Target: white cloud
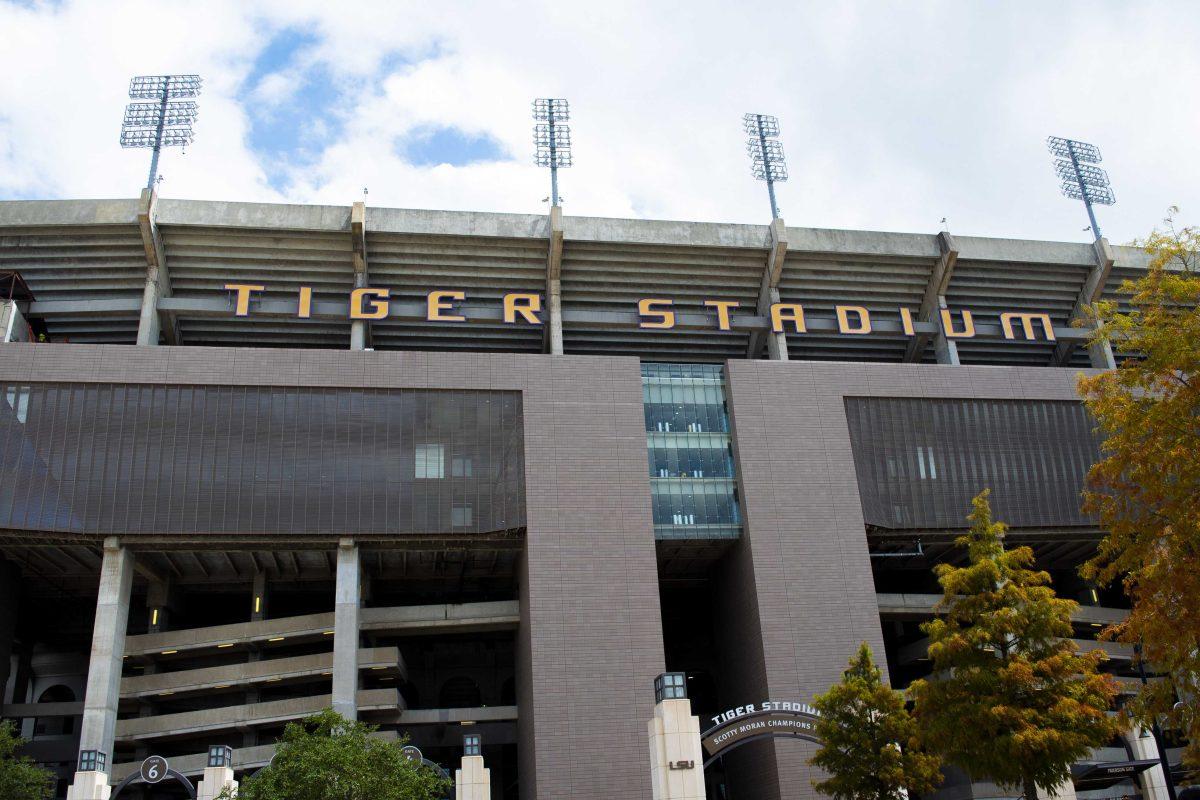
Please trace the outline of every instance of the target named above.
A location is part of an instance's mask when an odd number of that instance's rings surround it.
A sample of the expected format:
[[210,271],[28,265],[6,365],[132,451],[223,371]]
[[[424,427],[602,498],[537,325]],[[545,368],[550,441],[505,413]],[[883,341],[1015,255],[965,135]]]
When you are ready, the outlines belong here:
[[[1059,196],[1043,140],[1048,133],[1087,139],[1101,145],[1120,204],[1098,212],[1106,234],[1118,242],[1145,233],[1174,202],[1192,219],[1200,217],[1200,160],[1193,154],[1200,109],[1187,95],[1200,76],[1200,55],[1187,45],[1200,35],[1200,18],[1190,0],[1129,5],[1114,2],[896,3],[757,2],[455,3],[362,2],[354,10],[318,0],[184,3],[115,0],[30,9],[0,2],[0,28],[8,45],[0,51],[0,196],[133,196],[148,162],[148,153],[115,147],[125,87],[130,75],[168,70],[201,72],[206,79],[196,143],[185,156],[170,150],[163,163],[165,196],[349,204],[369,185],[373,205],[513,211],[542,211],[549,178],[531,164],[529,101],[538,96],[570,97],[577,166],[561,175],[566,213],[765,222],[765,188],[749,178],[739,117],[750,109],[780,116],[792,180],[778,189],[790,225],[933,231],[944,216],[958,233],[1085,240],[1083,208]],[[302,101],[314,66],[321,66],[338,91],[337,109],[312,109],[314,131],[347,114],[345,127],[330,126],[323,148],[301,159],[249,149],[250,101],[278,110]],[[405,162],[397,141],[428,127],[450,127],[498,141],[514,160],[421,168]],[[244,85],[257,56],[284,29],[311,35],[300,58],[248,88]],[[282,171],[285,195],[268,184],[268,171]]]

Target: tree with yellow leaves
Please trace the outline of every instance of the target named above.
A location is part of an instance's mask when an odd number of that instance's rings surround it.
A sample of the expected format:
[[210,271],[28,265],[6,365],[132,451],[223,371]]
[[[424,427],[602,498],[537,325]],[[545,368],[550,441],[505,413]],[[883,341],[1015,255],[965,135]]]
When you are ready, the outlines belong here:
[[1033,569],[1034,556],[1030,547],[1004,549],[1005,524],[993,521],[986,490],[974,499],[970,533],[957,539],[956,545],[967,548],[968,564],[960,567],[940,563],[935,571],[945,595],[938,607],[939,617],[925,624],[934,676],[910,685],[921,738],[927,748],[972,776],[1023,789],[1026,799],[1036,800],[1038,787],[1048,792],[1070,778],[1072,764],[1108,742],[1119,728],[1108,712],[1117,688],[1112,677],[1096,671],[1104,656],[1101,652],[1079,653],[1072,639],[1070,616],[1078,604],[1056,596],[1047,573]]
[[1091,468],[1084,509],[1097,515],[1105,534],[1096,556],[1081,569],[1084,577],[1104,585],[1121,580],[1134,608],[1126,621],[1104,632],[1107,637],[1142,646],[1144,659],[1168,679],[1151,684],[1125,711],[1134,719],[1149,727],[1157,714],[1191,740],[1183,760],[1200,767],[1200,453],[1200,228],[1175,226],[1173,207],[1163,230],[1156,230],[1142,244],[1152,259],[1146,276],[1122,285],[1126,308],[1111,302],[1097,304],[1095,337],[1130,355],[1117,370],[1081,378],[1078,388],[1104,436],[1103,460]]

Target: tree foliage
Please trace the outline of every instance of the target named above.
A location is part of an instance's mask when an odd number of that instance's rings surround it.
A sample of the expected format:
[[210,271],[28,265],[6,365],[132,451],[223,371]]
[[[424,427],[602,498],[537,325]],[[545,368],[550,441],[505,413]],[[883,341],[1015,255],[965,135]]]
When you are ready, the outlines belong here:
[[1153,684],[1125,709],[1129,715],[1147,725],[1154,714],[1164,715],[1168,726],[1183,731],[1191,743],[1184,752],[1185,761],[1200,767],[1200,498],[1200,263],[1200,228],[1180,228],[1168,217],[1163,231],[1156,230],[1143,244],[1152,259],[1147,275],[1122,286],[1128,305],[1123,311],[1111,302],[1098,305],[1096,337],[1139,357],[1124,360],[1119,369],[1080,379],[1079,390],[1105,438],[1102,460],[1090,470],[1084,509],[1097,514],[1106,533],[1096,556],[1083,567],[1083,577],[1105,584],[1121,580],[1134,608],[1125,622],[1105,632],[1106,636],[1143,646],[1145,659],[1169,679]]
[[242,783],[237,793],[237,800],[440,800],[450,794],[450,783],[428,767],[410,761],[402,752],[403,741],[389,741],[369,737],[375,728],[343,717],[332,710],[327,710],[298,722],[287,725],[271,765]]
[[52,797],[53,779],[51,773],[37,765],[29,759],[15,754],[15,749],[24,742],[17,734],[15,724],[10,721],[0,722],[0,798],[7,800],[47,800]]
[[1048,573],[1032,569],[1034,557],[1030,547],[1004,549],[1005,524],[993,521],[986,490],[974,499],[970,533],[957,539],[958,546],[967,547],[968,563],[962,568],[940,563],[935,571],[945,595],[937,608],[941,616],[925,624],[934,678],[914,682],[910,689],[915,701],[915,713],[925,745],[976,778],[988,778],[1003,786],[1021,788],[1027,798],[1036,798],[1037,786],[1048,792],[1069,778],[1071,764],[1108,742],[1117,731],[1117,724],[1107,713],[1117,688],[1114,680],[1095,669],[1104,658],[1102,652],[1079,653],[1071,637],[1070,616],[1077,604],[1055,596]]
[[815,730],[823,744],[810,762],[826,771],[830,777],[813,785],[817,790],[837,800],[907,800],[906,792],[918,794],[932,791],[941,781],[938,756],[922,751],[918,746],[916,724],[906,708],[902,694],[883,684],[880,670],[873,662],[870,647],[863,643],[845,671],[841,681],[813,700],[813,705],[821,714]]

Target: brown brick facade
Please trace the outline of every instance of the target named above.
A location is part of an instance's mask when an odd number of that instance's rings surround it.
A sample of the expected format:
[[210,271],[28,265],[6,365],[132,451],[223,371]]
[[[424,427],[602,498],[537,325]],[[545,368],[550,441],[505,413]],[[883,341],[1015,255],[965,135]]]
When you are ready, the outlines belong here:
[[645,726],[653,711],[653,679],[664,665],[639,368],[637,359],[538,355],[274,350],[251,348],[151,348],[90,345],[0,345],[0,381],[347,387],[387,387],[506,390],[523,392],[528,533],[520,580],[521,625],[517,637],[521,795],[527,799],[610,798],[650,800],[650,788]]
[[[720,574],[719,589],[726,618],[718,622],[729,693],[742,690],[745,703],[769,698],[807,700],[836,681],[859,642],[867,641],[882,664],[883,644],[844,403],[846,396],[1075,400],[1075,370],[1058,369],[751,361],[731,361],[727,362],[728,392],[745,526],[743,539],[730,554]],[[806,764],[815,747],[801,741],[780,740],[750,744],[729,757],[735,796],[766,800],[818,797],[811,784],[817,773]]]

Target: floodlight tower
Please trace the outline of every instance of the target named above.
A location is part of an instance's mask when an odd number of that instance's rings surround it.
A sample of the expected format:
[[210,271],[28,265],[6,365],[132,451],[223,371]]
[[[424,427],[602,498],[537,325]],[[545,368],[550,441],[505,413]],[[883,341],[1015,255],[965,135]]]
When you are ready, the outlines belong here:
[[147,99],[153,102],[127,104],[121,132],[121,146],[127,148],[153,148],[147,188],[153,188],[156,179],[160,152],[163,146],[186,146],[193,141],[194,135],[192,127],[198,112],[197,102],[176,100],[176,98],[193,98],[199,95],[202,81],[199,75],[136,76],[130,82],[129,97],[133,99]]
[[551,174],[551,199],[553,207],[559,205],[557,174],[558,168],[572,167],[572,158],[569,126],[565,124],[569,117],[569,104],[566,99],[536,99],[533,103],[533,118],[538,121],[534,128],[535,161],[538,166],[549,167]]
[[779,132],[778,119],[774,116],[752,113],[746,113],[743,118],[744,130],[750,137],[747,141],[747,153],[752,159],[752,173],[755,178],[766,181],[770,200],[772,219],[779,219],[779,214],[775,197],[774,182],[785,182],[788,178],[787,169],[782,144],[777,139]]
[[1093,165],[1102,162],[1100,152],[1096,146],[1088,143],[1052,136],[1047,138],[1047,148],[1055,158],[1055,170],[1061,181],[1061,192],[1070,198],[1083,200],[1088,214],[1094,236],[1097,241],[1102,237],[1094,212],[1092,204],[1115,205],[1115,196],[1111,190],[1109,178],[1104,170]]

